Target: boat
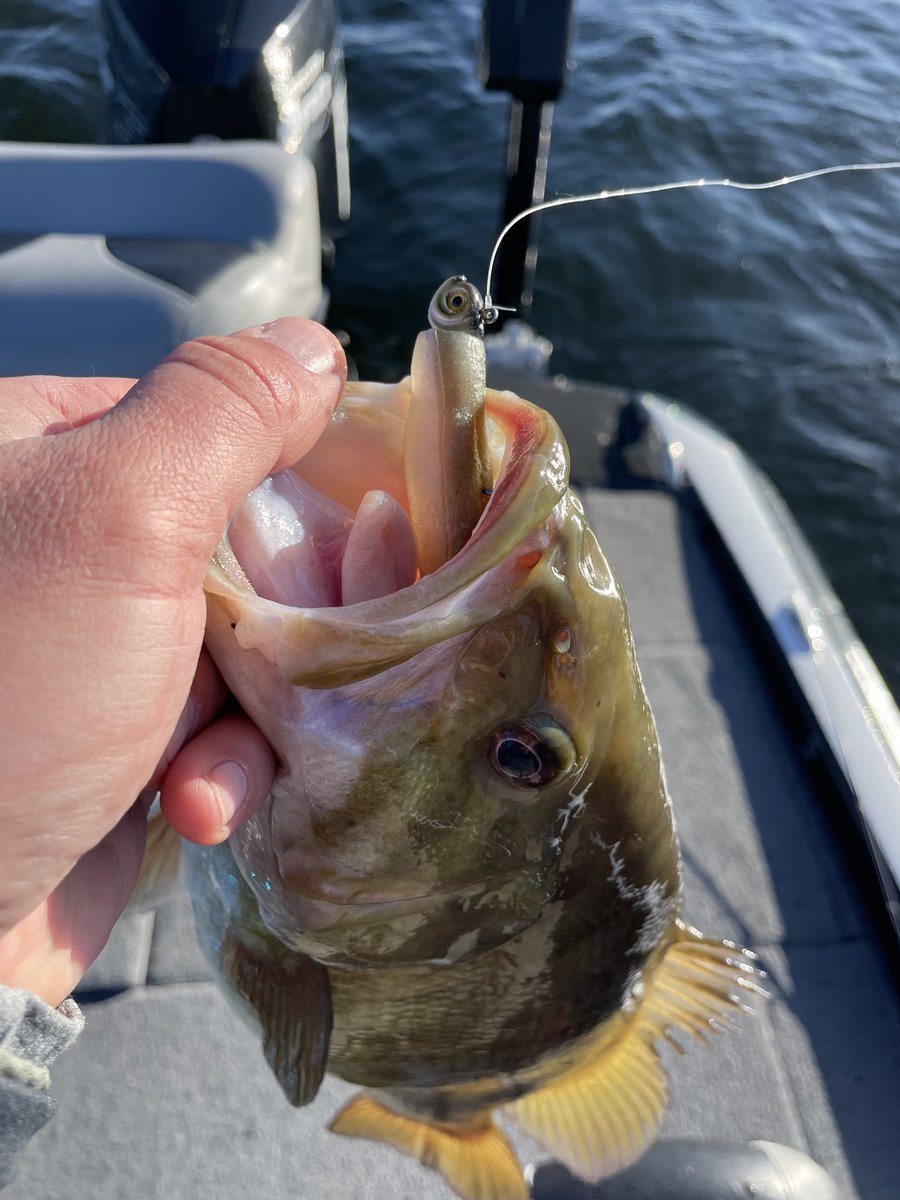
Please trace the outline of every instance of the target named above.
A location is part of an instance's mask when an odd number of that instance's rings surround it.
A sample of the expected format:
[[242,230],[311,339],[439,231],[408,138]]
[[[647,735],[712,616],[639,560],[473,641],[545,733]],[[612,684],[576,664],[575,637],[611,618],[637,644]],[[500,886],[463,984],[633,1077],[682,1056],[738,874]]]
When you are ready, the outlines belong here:
[[[757,950],[769,977],[770,1002],[709,1054],[669,1055],[674,1097],[661,1140],[635,1168],[597,1185],[583,1184],[520,1140],[536,1200],[724,1200],[731,1195],[784,1198],[798,1161],[822,1164],[816,1199],[896,1200],[900,1158],[895,1131],[900,1108],[900,723],[897,706],[782,499],[739,447],[678,399],[551,376],[548,345],[520,318],[489,337],[489,371],[495,386],[510,386],[557,416],[572,449],[572,478],[628,598],[641,669],[658,725],[683,848],[687,918],[701,928]],[[349,203],[346,97],[336,14],[330,0],[185,6],[109,0],[104,9],[120,85],[113,89],[121,145],[81,147],[0,144],[0,371],[139,375],[185,336],[236,329],[289,311],[327,320],[327,268]],[[229,1012],[196,947],[187,899],[124,917],[77,993],[88,1019],[85,1034],[52,1069],[59,1112],[28,1148],[9,1199],[246,1196],[436,1200],[449,1195],[440,1179],[384,1147],[334,1138],[324,1127],[350,1089],[329,1076],[314,1106],[298,1111],[287,1106],[253,1036]],[[539,198],[551,103],[562,86],[569,7],[487,0],[482,74],[487,85],[512,93],[509,214]],[[498,275],[498,300],[517,303],[532,288],[533,232],[521,231]]]
[[[200,333],[224,333],[288,313],[322,320],[328,307],[327,271],[337,234],[350,206],[346,86],[334,0],[272,1],[228,10],[211,0],[187,6],[104,0],[103,12],[109,50],[111,145],[91,146],[7,143],[0,147],[0,314],[7,323],[0,364],[5,375],[29,373],[140,375],[181,341]],[[221,25],[228,18],[234,22],[226,38]]]

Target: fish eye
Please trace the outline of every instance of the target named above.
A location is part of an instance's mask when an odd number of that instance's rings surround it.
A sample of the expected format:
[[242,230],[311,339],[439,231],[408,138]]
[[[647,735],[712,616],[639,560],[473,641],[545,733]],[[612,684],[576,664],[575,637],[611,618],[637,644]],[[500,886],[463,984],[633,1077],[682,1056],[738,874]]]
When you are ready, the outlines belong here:
[[494,771],[505,780],[523,788],[538,788],[554,781],[571,768],[576,758],[575,747],[567,732],[550,718],[539,718],[532,721],[501,726],[492,733],[489,743],[489,758]]

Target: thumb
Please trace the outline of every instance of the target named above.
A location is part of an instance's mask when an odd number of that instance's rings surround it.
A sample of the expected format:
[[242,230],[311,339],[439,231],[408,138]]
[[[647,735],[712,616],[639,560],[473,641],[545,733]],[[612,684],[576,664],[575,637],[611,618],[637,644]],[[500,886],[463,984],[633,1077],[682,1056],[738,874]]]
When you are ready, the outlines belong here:
[[151,572],[153,544],[178,545],[188,577],[169,580],[176,586],[190,586],[202,578],[206,565],[230,517],[243,498],[268,474],[296,462],[316,443],[337,404],[346,375],[346,361],[339,341],[317,323],[297,318],[284,318],[228,336],[205,337],[182,344],[132,388],[116,407],[72,434],[80,440],[80,459],[93,479],[102,478],[109,506],[149,522],[143,536]]

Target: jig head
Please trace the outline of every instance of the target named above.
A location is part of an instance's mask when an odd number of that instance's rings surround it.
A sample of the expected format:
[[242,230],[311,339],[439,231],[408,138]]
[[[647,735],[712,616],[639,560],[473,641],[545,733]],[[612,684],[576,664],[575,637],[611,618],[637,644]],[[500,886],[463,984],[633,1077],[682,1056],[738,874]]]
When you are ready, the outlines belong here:
[[449,277],[436,291],[428,308],[428,322],[434,330],[467,332],[483,337],[485,324],[491,324],[497,320],[499,310],[494,306],[486,303],[480,291],[463,275]]

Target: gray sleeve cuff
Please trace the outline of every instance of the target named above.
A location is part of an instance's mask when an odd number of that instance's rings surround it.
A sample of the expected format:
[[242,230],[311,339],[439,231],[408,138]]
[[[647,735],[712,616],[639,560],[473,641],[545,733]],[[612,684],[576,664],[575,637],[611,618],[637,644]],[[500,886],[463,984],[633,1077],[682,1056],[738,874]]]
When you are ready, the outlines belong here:
[[26,990],[0,986],[0,1188],[12,1180],[19,1151],[50,1118],[55,1110],[55,1103],[49,1094],[49,1067],[62,1051],[73,1042],[83,1028],[84,1020],[80,1010],[73,1000],[67,1000],[54,1009]]

